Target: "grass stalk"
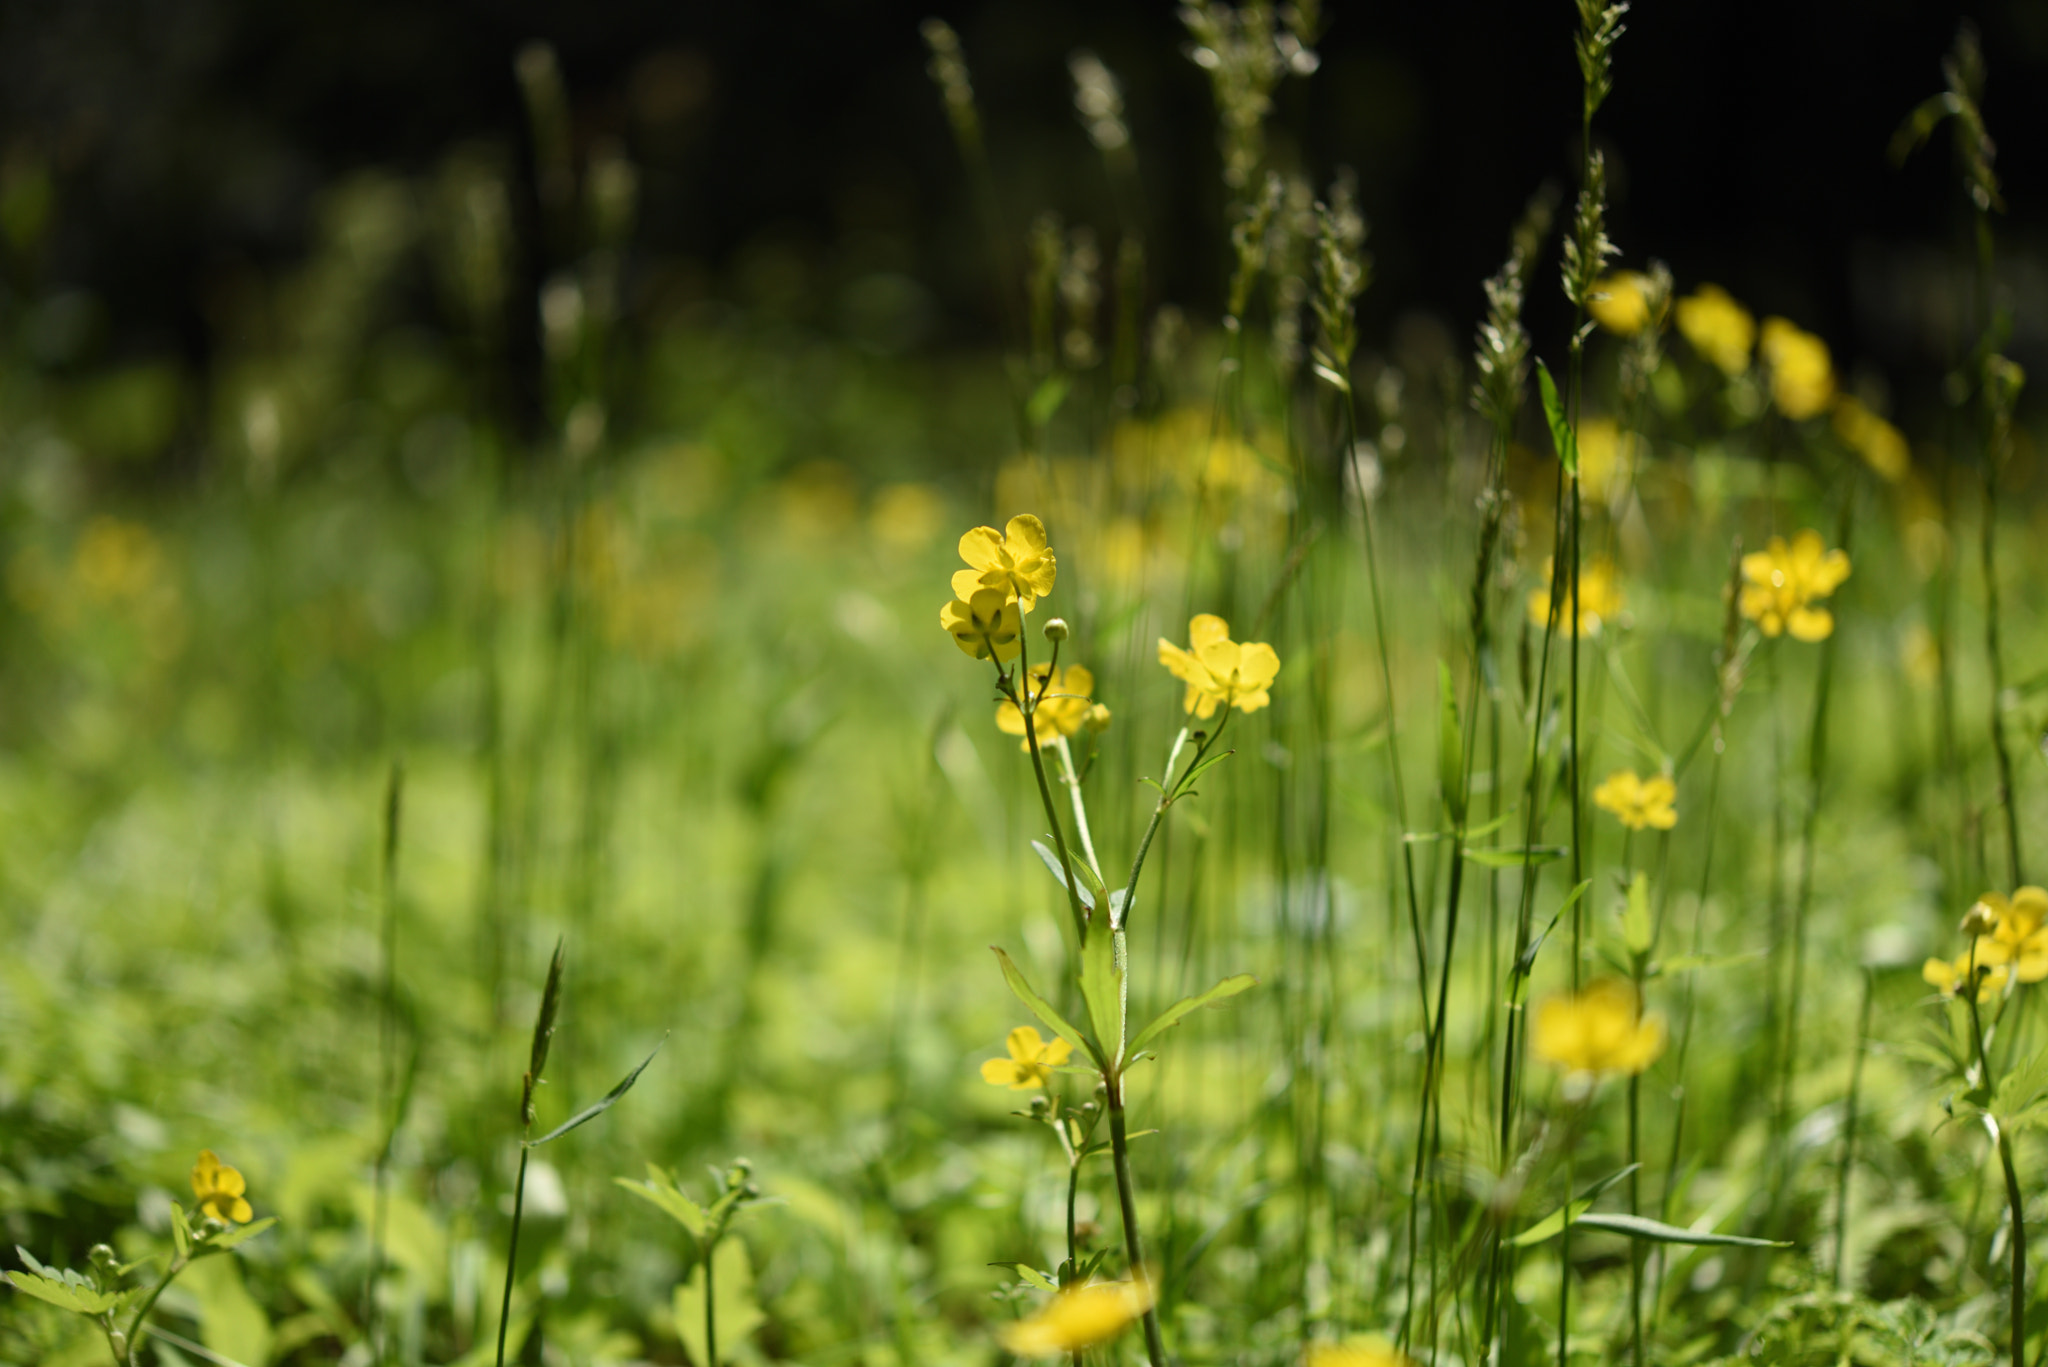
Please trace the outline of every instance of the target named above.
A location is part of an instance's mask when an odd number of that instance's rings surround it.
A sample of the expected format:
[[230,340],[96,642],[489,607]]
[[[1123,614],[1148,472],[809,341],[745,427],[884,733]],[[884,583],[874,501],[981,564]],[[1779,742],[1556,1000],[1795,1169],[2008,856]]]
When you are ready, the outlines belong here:
[[379,1103],[383,1133],[373,1171],[373,1203],[370,1268],[365,1290],[365,1322],[374,1362],[384,1362],[379,1287],[384,1271],[388,1202],[388,1175],[391,1152],[402,1117],[397,1074],[398,1005],[396,971],[397,926],[396,883],[401,824],[404,775],[403,760],[393,760],[387,780],[380,885],[380,954]]
[[1856,1041],[1846,1102],[1843,1148],[1836,1183],[1836,1237],[1833,1262],[1833,1279],[1838,1289],[1845,1289],[1846,1251],[1849,1223],[1849,1196],[1860,1113],[1860,1092],[1864,1061],[1867,1055],[1875,976],[1874,970],[1866,965],[1864,969]]

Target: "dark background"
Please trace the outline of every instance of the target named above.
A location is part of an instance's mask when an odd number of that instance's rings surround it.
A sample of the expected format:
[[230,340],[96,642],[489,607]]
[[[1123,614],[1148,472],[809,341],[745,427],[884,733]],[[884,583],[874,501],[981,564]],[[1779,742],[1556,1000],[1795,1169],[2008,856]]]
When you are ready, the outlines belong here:
[[[55,175],[54,227],[37,268],[43,287],[87,294],[106,323],[84,365],[169,347],[200,366],[223,341],[207,301],[225,277],[290,265],[304,250],[321,188],[366,165],[424,174],[463,143],[494,146],[532,185],[512,55],[531,38],[555,44],[570,92],[579,145],[616,138],[642,169],[643,199],[632,259],[642,305],[719,297],[830,329],[836,290],[865,271],[900,272],[928,290],[934,319],[922,345],[1000,342],[986,248],[925,64],[918,21],[939,12],[961,32],[986,121],[1006,220],[1016,235],[1044,207],[1110,229],[1106,178],[1073,113],[1065,58],[1090,46],[1121,76],[1143,184],[1152,294],[1213,317],[1224,271],[1222,202],[1207,79],[1186,60],[1174,6],[1051,0],[962,3],[420,3],[416,0],[73,0],[0,6],[0,135],[10,157],[31,150]],[[1940,62],[1966,13],[1980,28],[1991,74],[1987,108],[2010,207],[1998,225],[2022,360],[2040,346],[2043,207],[2038,95],[2048,74],[2048,5],[2004,0],[1961,6],[1888,0],[1755,6],[1652,0],[1635,7],[1619,50],[1617,89],[1595,128],[1615,165],[1613,231],[1627,264],[1666,259],[1683,287],[1716,279],[1761,312],[1783,312],[1824,333],[1844,355],[1893,370],[1946,362],[1956,331],[1944,275],[1968,230],[1945,133],[1898,170],[1885,149],[1905,113],[1941,86]],[[1364,308],[1368,346],[1411,311],[1427,310],[1465,336],[1518,210],[1546,177],[1570,185],[1579,99],[1569,0],[1331,6],[1318,75],[1282,86],[1275,140],[1319,176],[1344,163],[1358,172],[1377,268]],[[532,242],[523,269],[536,282],[552,265]]]

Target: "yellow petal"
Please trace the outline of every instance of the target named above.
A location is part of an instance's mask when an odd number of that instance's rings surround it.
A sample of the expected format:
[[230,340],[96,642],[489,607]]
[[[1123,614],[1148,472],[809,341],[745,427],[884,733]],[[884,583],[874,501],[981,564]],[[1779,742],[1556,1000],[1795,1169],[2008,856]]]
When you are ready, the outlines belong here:
[[1000,567],[1000,552],[1003,544],[1001,535],[992,528],[984,526],[974,528],[963,535],[958,544],[958,551],[964,562],[978,570],[986,570]]
[[1043,1041],[1035,1029],[1028,1026],[1019,1026],[1008,1033],[1006,1045],[1011,1057],[1021,1063],[1036,1062],[1043,1048]]
[[1228,623],[1220,617],[1212,614],[1199,614],[1191,619],[1189,628],[1190,648],[1198,656],[1206,645],[1228,640],[1229,628]]
[[954,571],[950,581],[952,590],[957,598],[964,601],[971,598],[976,591],[984,586],[983,579],[987,571],[970,568]]
[[1021,1070],[1015,1060],[1005,1059],[988,1059],[981,1064],[980,1073],[985,1082],[994,1085],[1014,1088]]
[[1241,687],[1262,691],[1273,682],[1280,669],[1280,661],[1276,651],[1268,643],[1245,643],[1241,648],[1238,664],[1238,679]]
[[1786,624],[1794,638],[1804,642],[1817,642],[1830,636],[1834,627],[1831,613],[1824,609],[1809,607],[1794,608],[1786,620]]
[[1047,534],[1041,520],[1031,514],[1021,514],[1011,518],[1005,527],[1004,546],[1015,560],[1020,560],[1045,551],[1048,544]]
[[1063,1037],[1056,1037],[1044,1045],[1039,1057],[1041,1062],[1049,1066],[1057,1067],[1065,1064],[1072,1054],[1072,1044]]

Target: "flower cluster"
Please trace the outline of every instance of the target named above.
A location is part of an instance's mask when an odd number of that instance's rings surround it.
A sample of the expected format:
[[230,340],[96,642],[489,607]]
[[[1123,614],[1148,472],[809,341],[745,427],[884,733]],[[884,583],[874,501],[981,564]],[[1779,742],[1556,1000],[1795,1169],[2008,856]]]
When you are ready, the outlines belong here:
[[1002,534],[987,526],[972,529],[960,538],[959,551],[968,567],[952,575],[953,599],[941,608],[940,623],[964,653],[977,660],[993,658],[1000,665],[1017,656],[1021,648],[1021,614],[1032,612],[1039,598],[1051,593],[1056,577],[1056,558],[1048,546],[1046,531],[1038,518],[1027,514],[1011,518]]
[[[1600,635],[1605,623],[1618,617],[1624,605],[1618,574],[1612,561],[1597,559],[1582,566],[1579,574],[1577,628],[1575,634],[1582,638]],[[1551,623],[1554,612],[1561,621],[1571,600],[1569,582],[1559,582],[1554,561],[1546,561],[1544,576],[1552,587],[1533,591],[1527,600],[1531,625],[1545,626]],[[1553,608],[1553,592],[1557,602]]]
[[1654,829],[1671,830],[1678,821],[1675,809],[1676,785],[1671,777],[1660,774],[1644,780],[1631,770],[1622,770],[1609,775],[1591,794],[1596,805],[1612,813],[1630,830]]
[[1765,635],[1774,638],[1787,631],[1798,640],[1815,643],[1831,635],[1835,621],[1829,611],[1813,604],[1831,595],[1851,573],[1850,557],[1840,549],[1826,549],[1818,533],[1810,529],[1801,531],[1789,545],[1780,537],[1772,537],[1764,551],[1745,554],[1740,564],[1744,582],[1738,603],[1743,617],[1756,622]]
[[1185,684],[1184,710],[1206,721],[1223,705],[1244,713],[1259,710],[1270,703],[1269,688],[1281,667],[1278,655],[1270,645],[1256,642],[1238,643],[1229,639],[1229,625],[1222,617],[1200,613],[1189,621],[1190,647],[1183,649],[1161,637],[1157,653],[1160,663]]
[[1978,1001],[1985,1001],[2004,989],[2009,979],[2031,984],[2048,978],[2048,890],[2028,885],[2008,896],[1994,892],[1984,893],[1965,915],[1961,928],[1972,940],[1972,948],[1953,961],[1930,957],[1923,966],[1922,978],[1947,996],[1955,996],[1975,972]]
[[1601,979],[1577,994],[1551,997],[1538,1005],[1530,1043],[1538,1058],[1563,1070],[1571,1084],[1583,1090],[1604,1075],[1637,1075],[1649,1068],[1664,1051],[1667,1034],[1663,1016],[1644,1012],[1636,987],[1622,979]]
[[[1037,699],[1033,713],[1034,728],[1040,748],[1078,734],[1084,729],[1098,732],[1106,729],[1112,719],[1108,707],[1091,700],[1095,681],[1090,670],[1078,665],[1061,668],[1050,663],[1031,665],[1025,685],[1031,697]],[[1022,710],[1016,702],[1006,700],[997,705],[996,724],[1003,733],[1026,738],[1027,731]],[[1029,738],[1020,742],[1020,748],[1029,748]]]

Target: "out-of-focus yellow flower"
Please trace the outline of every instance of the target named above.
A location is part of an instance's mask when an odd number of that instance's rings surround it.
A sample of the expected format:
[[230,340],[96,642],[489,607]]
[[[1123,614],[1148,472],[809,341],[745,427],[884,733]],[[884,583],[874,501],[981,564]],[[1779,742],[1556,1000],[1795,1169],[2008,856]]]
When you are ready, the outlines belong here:
[[1371,1335],[1352,1339],[1340,1344],[1316,1343],[1308,1346],[1304,1355],[1305,1367],[1414,1367],[1413,1361],[1381,1336]]
[[1650,311],[1645,291],[1649,278],[1636,271],[1617,271],[1598,280],[1587,304],[1589,314],[1605,329],[1623,336],[1634,335],[1650,322]]
[[1741,566],[1744,581],[1738,604],[1743,616],[1758,623],[1765,636],[1775,637],[1788,630],[1795,639],[1813,643],[1831,635],[1835,621],[1828,609],[1812,606],[1816,600],[1828,597],[1851,573],[1850,559],[1842,549],[1826,549],[1818,533],[1809,529],[1801,531],[1788,547],[1782,537],[1771,537],[1766,550],[1743,555]]
[[1886,481],[1895,483],[1904,478],[1910,467],[1909,446],[1904,436],[1898,429],[1852,396],[1842,395],[1835,400],[1833,411],[1833,427],[1839,437],[1862,457],[1865,462]]
[[[1582,637],[1598,636],[1607,621],[1617,618],[1625,603],[1616,569],[1611,561],[1601,558],[1582,566],[1579,578],[1579,608],[1576,634]],[[1549,624],[1553,613],[1552,592],[1557,594],[1556,612],[1561,621],[1569,607],[1571,597],[1569,583],[1557,580],[1554,560],[1547,560],[1544,577],[1551,581],[1551,588],[1532,591],[1527,602],[1531,625],[1542,626]]]
[[191,1183],[201,1211],[208,1216],[224,1222],[245,1223],[252,1219],[253,1211],[245,1196],[246,1184],[242,1174],[233,1167],[222,1163],[211,1149],[201,1151],[191,1173]]
[[1602,1075],[1635,1075],[1647,1070],[1665,1050],[1666,1028],[1661,1014],[1644,1012],[1636,988],[1625,980],[1610,978],[1591,983],[1584,992],[1550,997],[1538,1006],[1530,1042],[1537,1057],[1587,1085]]
[[[1106,729],[1112,719],[1108,707],[1092,701],[1093,673],[1078,664],[1058,670],[1046,662],[1031,666],[1026,684],[1031,695],[1039,699],[1033,714],[1033,726],[1041,749],[1061,738],[1074,736],[1085,728],[1096,732]],[[1004,699],[998,706],[995,720],[999,729],[1008,735],[1026,737],[1024,715],[1016,703]],[[1030,747],[1028,738],[1019,747]]]
[[1675,809],[1676,785],[1671,777],[1658,773],[1645,781],[1631,770],[1620,770],[1609,775],[1592,793],[1596,805],[1613,814],[1630,830],[1650,829],[1669,830],[1675,826],[1677,819]]
[[1676,301],[1675,318],[1678,329],[1696,351],[1726,375],[1733,377],[1747,370],[1756,337],[1756,327],[1753,315],[1718,285],[1702,284],[1698,291]]
[[1270,703],[1269,689],[1281,666],[1276,652],[1266,643],[1238,643],[1230,640],[1228,622],[1213,614],[1199,614],[1189,621],[1190,648],[1184,650],[1161,637],[1159,644],[1159,662],[1187,685],[1183,708],[1204,721],[1213,715],[1224,704],[1244,713],[1259,710]]
[[1640,455],[1643,445],[1641,438],[1632,433],[1622,433],[1614,419],[1605,416],[1584,419],[1578,430],[1579,476],[1583,487],[1590,496],[1612,504],[1624,497],[1630,457]]
[[1145,1314],[1154,1300],[1149,1284],[1142,1280],[1130,1282],[1086,1282],[1063,1290],[1037,1314],[1001,1327],[997,1337],[1005,1350],[1018,1356],[1045,1357],[1072,1354],[1109,1342]]
[[73,572],[78,586],[88,599],[102,603],[141,598],[154,588],[164,572],[164,557],[156,538],[145,525],[107,516],[96,516],[83,529],[74,552]]
[[1759,351],[1768,371],[1772,400],[1785,416],[1800,421],[1826,410],[1835,393],[1835,384],[1829,350],[1822,340],[1781,317],[1769,317],[1762,324]]
[[885,487],[875,495],[869,519],[873,538],[895,551],[906,553],[923,549],[938,532],[944,511],[943,499],[929,486],[917,483],[900,483]]
[[981,1075],[986,1082],[1016,1090],[1028,1090],[1045,1086],[1049,1079],[1051,1069],[1065,1064],[1072,1051],[1071,1043],[1060,1037],[1045,1042],[1033,1027],[1021,1026],[1010,1031],[1005,1042],[1010,1057],[985,1060],[981,1066]]
[[1032,611],[1038,597],[1051,593],[1056,578],[1056,558],[1049,548],[1045,529],[1039,518],[1025,513],[1010,519],[1003,534],[988,526],[974,528],[962,536],[958,551],[970,569],[955,572],[952,583],[957,598],[968,599],[977,586],[999,589],[1025,613]]
[[1923,980],[1953,996],[1970,973],[1973,962],[1981,974],[1978,990],[1980,1001],[2003,989],[2008,977],[2016,977],[2020,983],[2036,983],[2048,978],[2048,889],[2026,885],[2009,896],[1992,891],[1982,894],[1963,919],[1965,933],[1972,935],[1973,947],[1948,965],[1939,959],[1930,959],[1923,968]]
[[999,587],[976,588],[964,599],[957,598],[942,606],[939,623],[954,639],[961,650],[977,660],[994,657],[999,664],[1016,657],[1020,651],[1021,622],[1017,605]]

